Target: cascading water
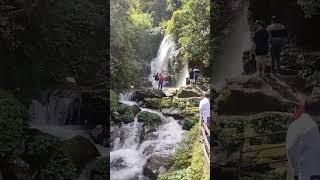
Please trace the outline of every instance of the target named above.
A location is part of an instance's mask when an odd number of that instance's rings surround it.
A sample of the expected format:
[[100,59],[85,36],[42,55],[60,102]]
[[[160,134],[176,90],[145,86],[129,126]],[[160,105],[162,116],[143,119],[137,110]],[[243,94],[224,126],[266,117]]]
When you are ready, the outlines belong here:
[[[143,167],[147,162],[148,158],[152,156],[167,157],[173,154],[176,148],[178,143],[183,139],[184,132],[178,122],[171,117],[166,117],[161,113],[157,111],[145,108],[141,108],[142,111],[147,111],[153,113],[155,113],[160,116],[163,122],[159,127],[157,131],[149,133],[144,137],[144,141],[140,143],[143,129],[143,124],[137,121],[139,120],[135,116],[134,122],[127,124],[122,124],[119,130],[121,135],[113,141],[114,146],[110,153],[111,171],[111,180],[122,180],[137,179],[141,180],[144,179],[143,172]],[[128,105],[133,105],[137,103],[130,101],[121,101]]]
[[241,75],[243,69],[242,60],[242,56],[244,51],[248,50],[251,46],[249,25],[248,22],[248,3],[244,2],[243,6],[239,6],[242,8],[236,16],[236,20],[235,18],[230,28],[231,31],[228,33],[227,37],[224,41],[221,48],[222,52],[219,52],[217,59],[212,67],[214,68],[211,80],[213,86],[220,89],[225,82],[225,80],[236,76]]
[[[168,73],[170,70],[170,65],[169,67],[170,61],[171,61],[177,56],[177,52],[174,41],[170,35],[166,35],[162,41],[157,54],[157,57],[152,60],[150,64],[151,70],[151,72],[148,79],[151,83],[152,81],[153,88],[157,88],[158,86],[158,82],[154,80],[153,76],[157,73]],[[188,67],[186,63],[182,65],[182,69],[176,74],[173,75],[176,76],[177,82],[174,83],[178,87],[182,86],[186,84],[186,79],[188,75]]]

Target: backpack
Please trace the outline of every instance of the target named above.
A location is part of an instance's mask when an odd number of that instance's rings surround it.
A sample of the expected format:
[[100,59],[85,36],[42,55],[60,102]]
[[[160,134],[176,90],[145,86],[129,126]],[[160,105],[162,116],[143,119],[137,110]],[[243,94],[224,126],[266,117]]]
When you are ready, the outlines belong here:
[[154,76],[156,81],[160,80],[159,79],[159,76],[157,75]]

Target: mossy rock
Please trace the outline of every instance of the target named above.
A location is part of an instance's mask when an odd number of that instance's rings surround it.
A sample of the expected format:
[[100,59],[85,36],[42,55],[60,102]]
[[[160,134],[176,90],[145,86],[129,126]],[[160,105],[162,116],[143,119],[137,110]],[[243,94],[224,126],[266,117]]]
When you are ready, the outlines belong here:
[[99,152],[91,141],[81,136],[76,136],[72,138],[67,140],[66,140],[61,143],[60,149],[63,151],[67,153],[67,154],[74,163],[78,171],[84,168],[87,163],[92,160],[101,155],[100,154]]
[[60,143],[59,139],[51,135],[47,134],[35,129],[29,129],[25,134],[25,150],[23,154],[23,158],[26,159],[29,164],[34,168],[38,168],[43,166],[48,162],[49,158],[52,154],[56,146]]
[[179,98],[183,98],[196,97],[200,97],[201,95],[199,92],[193,89],[180,89],[177,94],[178,99]]
[[96,163],[94,169],[92,169],[91,174],[92,177],[97,178],[103,179],[107,179],[109,173],[108,173],[107,169],[109,169],[109,163],[110,163],[107,157],[100,157],[102,158],[98,158],[95,163]]
[[255,113],[259,113],[267,111],[271,111],[288,112],[292,111],[297,105],[296,103],[288,100],[279,95],[277,92],[269,89],[258,89],[242,88],[244,87],[234,85],[234,86],[227,87],[220,93],[219,97],[215,99],[215,111],[219,114],[229,115]]
[[160,106],[161,99],[157,98],[147,98],[143,100],[143,107],[149,108],[152,109],[158,109],[162,108]]
[[134,118],[141,110],[139,106],[135,105],[130,106],[125,104],[120,103],[118,110],[119,116],[119,120],[124,123],[129,123],[134,122]]
[[170,108],[174,107],[173,100],[173,98],[167,97],[163,98],[160,100],[160,107],[163,108]]
[[144,111],[142,111],[138,116],[138,120],[139,122],[143,122],[145,125],[160,124],[162,121],[160,116],[156,114],[150,112]]
[[14,149],[19,146],[23,139],[24,129],[28,128],[29,116],[26,108],[11,94],[0,89],[0,133],[1,131],[0,138],[0,158],[4,158],[3,157],[13,153]]

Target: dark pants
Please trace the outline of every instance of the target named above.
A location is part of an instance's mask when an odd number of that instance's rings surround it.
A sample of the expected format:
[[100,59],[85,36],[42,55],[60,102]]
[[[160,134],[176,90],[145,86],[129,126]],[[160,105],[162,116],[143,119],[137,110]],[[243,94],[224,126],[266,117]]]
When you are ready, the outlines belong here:
[[[273,73],[278,72],[280,72],[280,62],[281,52],[282,48],[279,46],[275,46],[271,48],[272,64],[272,71]],[[275,68],[276,66],[276,70]]]
[[158,90],[162,90],[163,85],[163,81],[159,81],[158,86]]

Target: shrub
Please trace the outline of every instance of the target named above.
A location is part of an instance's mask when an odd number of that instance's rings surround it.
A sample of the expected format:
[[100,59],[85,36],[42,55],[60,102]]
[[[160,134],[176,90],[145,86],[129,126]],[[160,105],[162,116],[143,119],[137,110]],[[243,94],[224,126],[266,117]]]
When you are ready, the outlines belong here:
[[28,113],[24,106],[12,95],[4,91],[0,90],[0,133],[1,131],[0,138],[0,158],[2,158],[10,154],[12,154],[13,150],[20,144],[23,138],[23,134],[24,130],[27,126],[29,118]]
[[118,110],[119,104],[119,96],[112,90],[110,90],[110,105],[111,109],[110,107],[111,112],[114,112]]

